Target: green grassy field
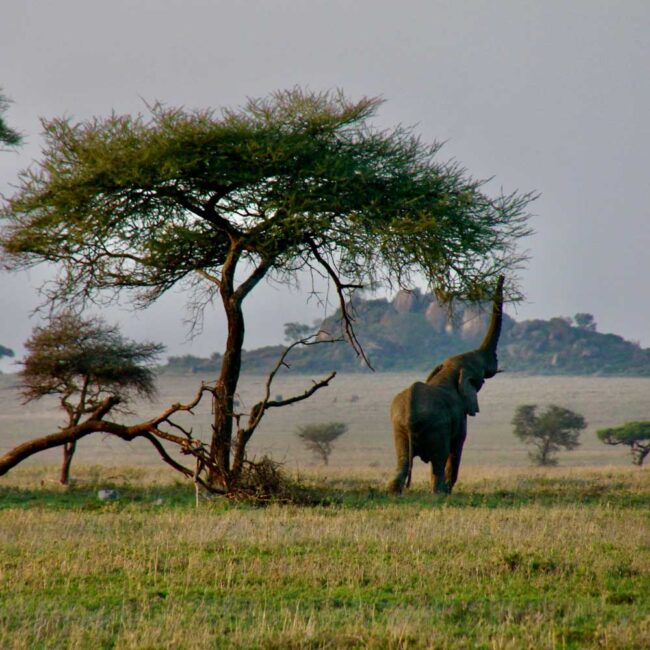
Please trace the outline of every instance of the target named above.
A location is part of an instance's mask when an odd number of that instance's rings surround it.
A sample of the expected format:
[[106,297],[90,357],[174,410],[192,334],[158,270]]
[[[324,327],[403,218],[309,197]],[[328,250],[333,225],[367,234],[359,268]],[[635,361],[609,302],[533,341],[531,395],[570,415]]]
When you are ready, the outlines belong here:
[[[383,491],[383,478],[367,468],[302,474],[302,482],[319,493],[323,504],[311,508],[277,504],[262,507],[203,499],[196,508],[191,484],[177,482],[170,473],[149,468],[75,467],[76,486],[66,491],[45,479],[57,470],[38,467],[16,469],[0,482],[0,648],[420,648],[650,648],[650,475],[645,469],[621,467],[530,469],[474,468],[464,473],[457,490],[450,498],[432,497],[423,481],[403,497],[390,497]],[[114,485],[121,495],[116,502],[99,502],[96,490]]]

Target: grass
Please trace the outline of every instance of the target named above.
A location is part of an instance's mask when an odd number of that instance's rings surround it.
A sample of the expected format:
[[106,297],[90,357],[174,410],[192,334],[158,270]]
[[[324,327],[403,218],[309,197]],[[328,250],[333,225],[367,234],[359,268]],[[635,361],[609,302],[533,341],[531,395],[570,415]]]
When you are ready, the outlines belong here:
[[[450,498],[432,497],[422,481],[402,497],[387,496],[380,481],[371,471],[314,473],[301,479],[322,497],[322,505],[309,508],[274,504],[263,508],[220,501],[202,501],[197,510],[192,488],[165,474],[144,469],[74,468],[80,480],[70,491],[40,480],[49,473],[41,468],[15,470],[0,483],[0,648],[7,648],[497,648],[650,648],[649,524],[650,482],[648,471],[639,468],[471,471]],[[122,497],[116,502],[99,502],[95,494],[99,487],[115,487]]]

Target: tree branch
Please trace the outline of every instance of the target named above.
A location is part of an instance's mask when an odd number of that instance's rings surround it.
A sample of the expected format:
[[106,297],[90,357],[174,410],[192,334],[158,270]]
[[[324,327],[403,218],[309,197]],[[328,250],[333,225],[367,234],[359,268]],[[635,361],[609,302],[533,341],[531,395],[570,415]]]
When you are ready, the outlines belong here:
[[[244,428],[238,427],[233,460],[233,475],[238,472],[244,461],[245,448],[268,408],[286,406],[307,399],[318,390],[328,385],[331,380],[336,376],[336,371],[332,372],[327,378],[318,382],[314,382],[313,386],[301,395],[281,400],[270,400],[271,386],[276,374],[282,366],[289,367],[286,362],[286,358],[293,348],[299,345],[315,345],[323,343],[331,343],[338,342],[342,339],[310,340],[315,338],[318,334],[294,342],[285,349],[272,370],[269,374],[265,387],[265,394],[262,400],[253,406],[249,415],[248,426]],[[240,417],[235,415],[238,422]]]
[[206,490],[211,491],[211,489],[194,471],[187,468],[171,458],[160,442],[155,436],[148,432],[145,432],[140,435],[148,440],[156,448],[164,462],[165,462],[178,471],[194,481],[199,483]]
[[352,315],[349,313],[345,295],[345,290],[350,289],[361,289],[364,285],[356,284],[350,284],[341,282],[337,272],[321,254],[316,244],[312,238],[307,238],[308,245],[317,261],[321,264],[335,285],[339,299],[342,317],[344,323],[345,331],[352,347],[370,369],[375,371],[358,339],[354,330]]
[[260,281],[266,274],[271,266],[272,262],[270,259],[262,259],[248,278],[241,283],[232,296],[238,301],[241,302]]
[[174,198],[183,208],[204,219],[223,232],[232,238],[239,238],[241,233],[232,223],[218,214],[215,208],[220,199],[227,194],[227,192],[214,194],[200,207],[193,204],[183,192],[170,192],[166,193]]
[[25,442],[12,449],[0,457],[0,476],[4,474],[27,458],[42,451],[74,442],[94,432],[104,430],[105,423],[101,420],[120,400],[113,395],[105,399],[91,415],[88,419],[77,425],[65,428],[58,432]]
[[214,396],[214,388],[204,383],[203,382],[194,399],[190,402],[186,404],[176,403],[172,405],[167,409],[157,416],[151,419],[142,425],[143,426],[157,427],[165,421],[168,421],[170,416],[179,411],[184,411],[192,413],[192,410],[198,405],[202,398],[204,392],[208,392]]
[[327,386],[332,379],[337,375],[336,371],[332,371],[328,377],[318,382],[314,382],[313,386],[301,395],[286,399],[280,400],[273,400],[266,402],[265,407],[266,409],[274,407],[280,407],[292,404],[308,398],[321,388]]

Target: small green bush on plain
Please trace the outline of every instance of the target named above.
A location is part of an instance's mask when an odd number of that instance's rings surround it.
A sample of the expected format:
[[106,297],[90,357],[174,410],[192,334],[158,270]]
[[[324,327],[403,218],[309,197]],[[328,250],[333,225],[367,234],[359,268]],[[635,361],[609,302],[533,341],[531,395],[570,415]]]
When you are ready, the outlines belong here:
[[560,449],[572,450],[579,446],[579,434],[587,425],[583,416],[568,409],[552,404],[541,415],[536,413],[537,405],[520,405],[516,410],[512,422],[514,429],[513,434],[526,444],[534,447],[528,455],[534,464],[545,466],[557,464],[556,454]]
[[314,455],[318,459],[322,460],[324,465],[328,465],[329,457],[333,450],[334,443],[339,437],[347,432],[348,428],[347,424],[340,422],[326,422],[328,423],[311,424],[299,426],[296,431],[296,435],[303,441],[305,445]]
[[635,422],[630,422],[618,427],[601,429],[596,432],[599,439],[605,443],[611,445],[617,445],[621,444],[631,446],[632,462],[636,465],[641,466],[648,454],[650,454],[650,421],[637,421]]

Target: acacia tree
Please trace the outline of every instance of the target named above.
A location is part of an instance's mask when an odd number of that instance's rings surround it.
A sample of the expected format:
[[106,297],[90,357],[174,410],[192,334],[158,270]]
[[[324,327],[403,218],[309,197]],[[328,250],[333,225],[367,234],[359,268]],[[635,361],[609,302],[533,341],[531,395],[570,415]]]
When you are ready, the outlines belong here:
[[[526,209],[533,195],[515,193],[490,197],[483,191],[484,183],[471,178],[458,164],[437,161],[440,144],[425,145],[408,129],[377,130],[369,123],[381,102],[370,97],[351,102],[341,93],[310,93],[297,88],[250,100],[240,109],[188,111],[155,105],[149,117],[113,115],[76,124],[65,118],[44,122],[45,148],[39,165],[21,174],[19,189],[3,209],[5,223],[0,239],[6,267],[17,270],[47,261],[60,269],[56,283],[46,290],[52,305],[107,299],[129,291],[138,307],[146,307],[175,285],[184,286],[196,319],[214,298],[222,303],[229,333],[216,383],[202,388],[212,394],[214,418],[209,449],[203,459],[209,484],[232,485],[240,476],[246,445],[256,425],[233,429],[241,417],[232,408],[240,373],[245,329],[243,302],[263,278],[291,282],[303,271],[330,280],[339,299],[347,337],[359,352],[348,307],[352,290],[382,281],[408,287],[413,273],[423,274],[442,299],[484,299],[499,275],[517,268],[525,256],[516,249],[519,238],[529,234]],[[252,419],[254,424],[267,408],[294,401],[265,399]]]
[[650,452],[650,421],[633,421],[617,427],[601,429],[596,432],[599,439],[603,442],[610,445],[626,445],[631,448],[632,460],[633,464],[641,466]]
[[[78,425],[83,417],[94,413],[109,395],[124,405],[134,396],[152,398],[155,394],[155,378],[153,370],[148,366],[162,350],[163,346],[151,343],[138,343],[124,339],[116,326],[110,326],[100,318],[84,319],[70,311],[53,317],[45,326],[36,327],[25,345],[27,351],[19,376],[21,393],[26,403],[50,395],[56,395],[68,418],[64,428],[72,428]],[[63,443],[63,458],[59,482],[65,485],[69,483],[71,463],[78,441],[74,438]]]
[[555,405],[551,405],[540,415],[536,414],[537,405],[520,405],[516,410],[512,422],[514,429],[514,435],[525,443],[533,446],[533,450],[528,455],[534,463],[544,466],[557,465],[557,459],[553,456],[561,449],[572,450],[579,446],[579,434],[587,425],[583,416],[565,408]]

